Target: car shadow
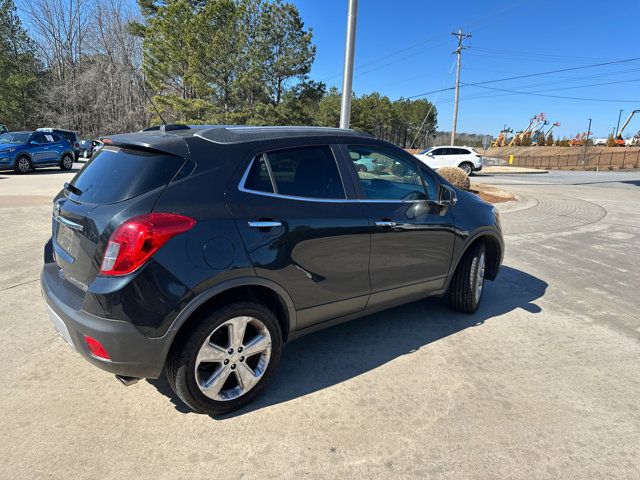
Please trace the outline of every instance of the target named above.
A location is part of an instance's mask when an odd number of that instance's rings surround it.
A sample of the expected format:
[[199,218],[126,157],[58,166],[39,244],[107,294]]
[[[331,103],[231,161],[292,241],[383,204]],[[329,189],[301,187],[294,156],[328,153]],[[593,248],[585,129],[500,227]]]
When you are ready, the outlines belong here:
[[[480,307],[476,313],[469,315],[452,311],[444,298],[434,298],[422,300],[367,316],[308,335],[287,345],[276,373],[259,397],[246,407],[226,415],[213,417],[217,419],[231,418],[307,395],[343,382],[374,369],[399,357],[427,347],[434,342],[471,327],[479,327],[487,321],[520,308],[535,315],[542,310],[534,302],[545,294],[548,284],[543,280],[511,267],[503,266],[498,279],[487,284]],[[191,412],[174,393],[164,378],[149,381],[159,392],[169,397],[177,410],[185,414]]]

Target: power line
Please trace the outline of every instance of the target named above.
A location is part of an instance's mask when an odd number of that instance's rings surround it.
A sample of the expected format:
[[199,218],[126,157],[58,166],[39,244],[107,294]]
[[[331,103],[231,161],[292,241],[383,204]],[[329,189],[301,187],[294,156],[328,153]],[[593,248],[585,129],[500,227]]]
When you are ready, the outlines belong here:
[[[563,72],[603,66],[607,65],[625,63],[640,60],[640,57],[634,57],[634,58],[612,61],[576,67],[572,67],[561,69],[537,73],[520,75],[498,79],[484,81],[464,84],[466,86],[476,86],[519,79],[540,76]],[[454,90],[456,87],[449,87],[449,88],[431,91],[407,97],[407,99],[411,99],[428,95],[442,91],[450,90]]]
[[632,100],[610,99],[587,98],[581,97],[576,97],[553,95],[546,94],[534,92],[526,92],[507,89],[503,89],[494,87],[490,87],[476,84],[464,84],[467,86],[475,86],[479,88],[512,93],[513,94],[520,94],[538,96],[554,98],[576,100],[588,101],[609,102],[632,103],[640,103],[640,100]]

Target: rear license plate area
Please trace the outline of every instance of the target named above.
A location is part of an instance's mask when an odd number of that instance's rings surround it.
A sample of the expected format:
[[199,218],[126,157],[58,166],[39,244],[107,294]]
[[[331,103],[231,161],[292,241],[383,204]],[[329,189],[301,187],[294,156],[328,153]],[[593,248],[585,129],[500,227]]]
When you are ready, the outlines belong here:
[[56,240],[57,244],[68,254],[75,260],[78,250],[79,240],[77,236],[74,231],[70,228],[62,224],[59,224],[58,229]]

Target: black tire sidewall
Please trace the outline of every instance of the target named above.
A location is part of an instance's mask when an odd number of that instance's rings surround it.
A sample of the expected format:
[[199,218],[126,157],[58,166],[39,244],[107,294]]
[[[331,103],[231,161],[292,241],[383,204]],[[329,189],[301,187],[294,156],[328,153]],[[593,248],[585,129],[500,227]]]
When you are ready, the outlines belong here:
[[464,254],[456,270],[449,287],[449,293],[450,303],[453,309],[461,312],[470,314],[475,312],[481,302],[484,291],[484,284],[480,298],[476,302],[475,295],[475,290],[477,283],[477,274],[480,256],[484,253],[486,262],[486,252],[485,245],[480,242],[468,249]]
[[[239,302],[221,308],[204,317],[195,329],[188,335],[184,337],[176,347],[168,361],[167,376],[170,384],[178,396],[192,409],[197,412],[215,415],[226,413],[240,408],[253,400],[264,387],[277,368],[282,353],[283,345],[281,329],[276,317],[265,305],[255,302]],[[203,394],[198,387],[195,375],[195,360],[198,352],[207,337],[220,325],[230,319],[239,316],[250,316],[259,319],[267,328],[271,336],[271,356],[267,369],[258,383],[246,394],[233,400],[225,401],[215,401]]]

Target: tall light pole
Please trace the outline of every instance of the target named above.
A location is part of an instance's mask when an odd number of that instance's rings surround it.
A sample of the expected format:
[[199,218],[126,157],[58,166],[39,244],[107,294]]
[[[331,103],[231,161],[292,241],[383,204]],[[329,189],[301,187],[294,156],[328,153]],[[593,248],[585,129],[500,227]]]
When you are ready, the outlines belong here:
[[623,109],[620,109],[619,114],[619,116],[617,124],[615,131],[615,133],[614,137],[617,136],[619,129],[620,119],[621,121],[621,115],[623,111]]
[[457,33],[453,32],[452,34],[458,38],[458,48],[452,53],[457,54],[457,63],[456,80],[455,91],[454,104],[453,121],[451,135],[451,139],[450,144],[454,146],[457,124],[458,107],[459,93],[460,72],[461,68],[461,53],[464,48],[467,48],[462,45],[463,40],[472,36],[469,34],[464,34],[460,28]]
[[341,109],[340,118],[340,129],[348,129],[350,124],[351,103],[354,59],[356,27],[357,19],[358,0],[349,0],[348,7],[347,25],[345,51],[343,80],[342,89]]

